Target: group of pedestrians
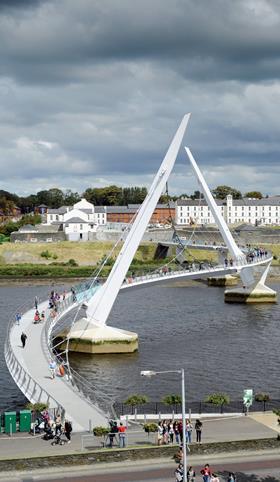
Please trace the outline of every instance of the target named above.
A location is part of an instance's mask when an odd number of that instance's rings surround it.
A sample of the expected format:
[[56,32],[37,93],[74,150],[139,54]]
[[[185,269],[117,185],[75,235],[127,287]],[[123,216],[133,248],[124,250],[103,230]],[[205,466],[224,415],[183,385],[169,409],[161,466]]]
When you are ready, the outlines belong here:
[[126,432],[127,428],[121,421],[119,425],[118,425],[117,421],[115,421],[111,420],[109,424],[110,426],[110,433],[108,434],[109,442],[108,447],[112,449],[115,440],[118,435],[119,448],[125,448],[126,446]]
[[[202,482],[222,482],[217,473],[212,471],[209,464],[205,464],[203,468],[200,471],[201,478]],[[184,466],[181,462],[175,471],[175,482],[183,482],[184,478]],[[187,470],[187,482],[196,482],[196,474],[194,469],[191,465]],[[236,476],[233,472],[229,472],[227,477],[226,482],[237,482]]]
[[[173,444],[174,442],[177,444],[183,444],[183,420],[176,421],[170,420],[169,421],[163,420],[158,423],[157,438],[157,444],[160,445]],[[194,427],[192,423],[189,419],[187,419],[185,428],[186,440],[187,446],[192,443],[192,436],[193,428],[195,429],[196,435],[196,442],[201,444],[201,439],[202,429],[203,425],[200,419],[196,419]]]
[[[48,410],[44,410],[41,414],[44,424],[44,430],[46,434],[51,434],[52,436],[54,435],[57,437],[61,437],[62,434],[64,434],[69,444],[71,441],[72,425],[71,421],[67,419],[63,422],[63,421],[60,414],[58,413],[54,419],[52,419]],[[51,437],[43,437],[47,440],[53,438]]]

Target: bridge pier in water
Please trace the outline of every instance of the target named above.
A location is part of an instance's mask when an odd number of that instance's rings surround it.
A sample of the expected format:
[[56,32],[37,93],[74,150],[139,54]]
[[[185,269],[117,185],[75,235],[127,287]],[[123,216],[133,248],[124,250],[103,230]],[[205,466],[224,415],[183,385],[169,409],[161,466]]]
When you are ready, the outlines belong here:
[[240,279],[235,276],[229,275],[224,275],[226,276],[209,277],[207,278],[207,282],[208,286],[214,286],[218,287],[229,286],[234,286],[238,284]]
[[255,283],[250,286],[245,286],[229,290],[225,290],[224,297],[225,302],[232,303],[277,303],[277,292],[268,287],[265,283],[269,270],[271,262],[269,263],[265,269],[263,273],[259,282]]
[[[138,350],[138,337],[137,333],[112,327],[107,325],[95,324],[91,322],[86,318],[82,318],[74,324],[67,337],[69,341],[68,344],[68,350],[73,352],[97,354],[128,353],[132,353]],[[61,336],[65,336],[64,332]]]

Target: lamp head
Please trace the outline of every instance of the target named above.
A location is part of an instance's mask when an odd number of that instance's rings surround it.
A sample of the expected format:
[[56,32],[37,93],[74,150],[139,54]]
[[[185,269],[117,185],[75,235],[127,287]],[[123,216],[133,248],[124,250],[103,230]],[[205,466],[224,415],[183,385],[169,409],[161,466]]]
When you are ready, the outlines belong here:
[[154,371],[149,370],[147,371],[142,371],[140,372],[141,376],[145,376],[150,377],[156,375],[156,372]]

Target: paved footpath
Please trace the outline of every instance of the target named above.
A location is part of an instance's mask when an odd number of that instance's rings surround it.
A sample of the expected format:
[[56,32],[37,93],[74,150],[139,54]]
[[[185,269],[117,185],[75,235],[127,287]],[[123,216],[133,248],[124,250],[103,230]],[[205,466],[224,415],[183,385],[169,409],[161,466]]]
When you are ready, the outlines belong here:
[[[29,373],[38,384],[46,390],[59,404],[65,408],[66,415],[73,423],[77,431],[85,431],[89,426],[90,419],[93,426],[102,425],[106,424],[106,415],[91,404],[76,391],[72,388],[71,383],[57,376],[53,381],[51,378],[49,368],[49,360],[44,352],[41,341],[44,323],[35,324],[33,323],[35,308],[24,313],[19,326],[14,326],[11,331],[10,338],[14,353],[19,362]],[[26,332],[27,340],[24,350],[21,345],[20,336],[22,331]],[[48,302],[46,301],[40,304],[38,308],[41,313],[44,309],[48,314]]]
[[[88,437],[84,439],[84,444],[85,448],[82,452],[81,446],[82,436],[90,434],[86,433],[82,434],[76,433],[73,434],[71,444],[67,444],[62,446],[51,446],[51,442],[42,440],[40,435],[34,436],[17,433],[11,437],[2,434],[0,437],[0,459],[17,458],[26,458],[63,454],[72,454],[85,453],[89,450],[99,447],[101,444],[99,439]],[[257,421],[252,417],[238,416],[240,417],[216,418],[203,420],[203,425],[202,442],[208,443],[267,438],[276,438],[278,432],[269,427],[261,422]],[[128,429],[128,437],[129,445],[143,446],[144,443],[151,443],[153,440],[151,434],[149,439],[139,425]]]

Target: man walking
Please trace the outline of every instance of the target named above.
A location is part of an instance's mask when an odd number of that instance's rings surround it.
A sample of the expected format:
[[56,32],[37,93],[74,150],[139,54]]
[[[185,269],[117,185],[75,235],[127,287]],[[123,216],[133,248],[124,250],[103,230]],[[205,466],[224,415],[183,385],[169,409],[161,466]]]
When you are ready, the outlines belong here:
[[24,348],[26,343],[27,336],[23,331],[21,335],[22,348]]

